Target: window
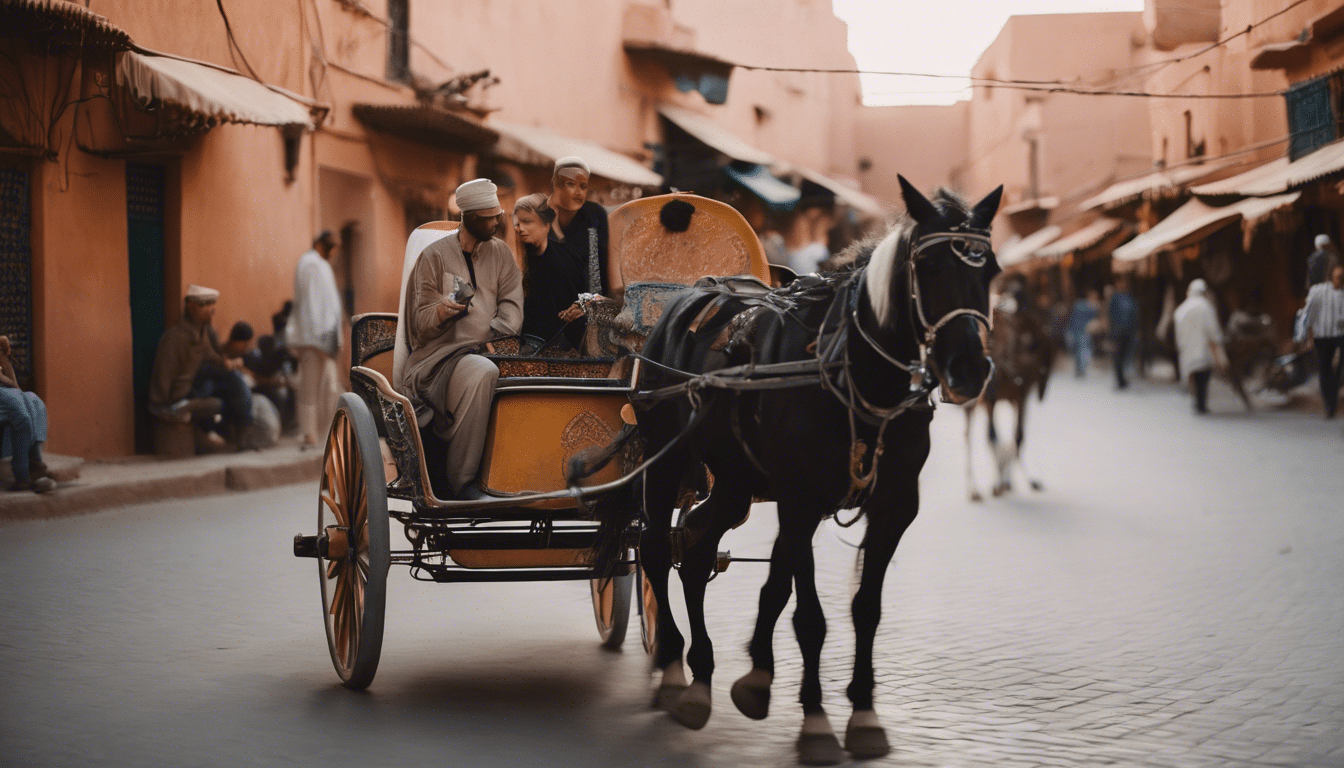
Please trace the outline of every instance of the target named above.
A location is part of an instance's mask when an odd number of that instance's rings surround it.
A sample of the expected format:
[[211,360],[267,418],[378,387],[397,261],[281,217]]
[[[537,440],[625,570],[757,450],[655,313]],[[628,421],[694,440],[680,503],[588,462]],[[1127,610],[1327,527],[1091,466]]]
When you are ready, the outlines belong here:
[[389,80],[406,82],[410,80],[409,51],[409,0],[388,0],[388,45],[387,76]]
[[1344,73],[1336,73],[1293,85],[1285,94],[1290,134],[1289,157],[1295,160],[1340,137],[1341,119],[1341,93],[1344,89]]

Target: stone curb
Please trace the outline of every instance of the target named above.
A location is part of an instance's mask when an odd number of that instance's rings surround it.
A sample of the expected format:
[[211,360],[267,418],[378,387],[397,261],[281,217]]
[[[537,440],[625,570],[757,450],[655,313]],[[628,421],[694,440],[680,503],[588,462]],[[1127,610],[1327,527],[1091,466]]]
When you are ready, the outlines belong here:
[[7,493],[0,497],[0,522],[54,518],[91,513],[132,504],[141,504],[172,499],[222,494],[234,491],[249,491],[316,480],[320,475],[321,455],[306,455],[296,459],[261,465],[251,463],[222,466],[184,466],[182,471],[158,477],[96,482],[61,487],[48,494]]

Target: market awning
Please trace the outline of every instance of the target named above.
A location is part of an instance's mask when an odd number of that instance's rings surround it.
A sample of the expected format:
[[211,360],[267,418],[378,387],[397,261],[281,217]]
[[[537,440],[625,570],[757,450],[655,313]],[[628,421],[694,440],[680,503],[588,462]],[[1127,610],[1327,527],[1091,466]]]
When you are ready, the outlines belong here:
[[1095,196],[1084,201],[1080,206],[1082,210],[1112,209],[1140,199],[1161,199],[1173,196],[1183,187],[1228,167],[1227,162],[1183,166],[1159,170],[1134,178],[1116,182]]
[[1022,238],[1009,242],[995,254],[1001,267],[1009,267],[1027,261],[1042,247],[1059,237],[1062,231],[1059,226],[1051,225],[1042,228]]
[[313,127],[310,100],[241,75],[203,64],[169,57],[147,56],[128,51],[120,54],[117,66],[117,82],[128,90],[141,105],[169,104],[198,116],[207,124],[236,123],[270,126],[301,126],[308,129]]
[[798,168],[797,172],[804,178],[828,190],[836,197],[838,201],[864,214],[880,218],[885,218],[891,214],[891,208],[878,199],[866,193],[848,186],[837,180],[818,172],[803,168]]
[[1156,225],[1113,252],[1114,259],[1124,262],[1137,261],[1159,251],[1174,248],[1197,241],[1239,219],[1254,223],[1281,208],[1293,204],[1300,196],[1300,191],[1289,194],[1263,198],[1248,198],[1226,206],[1212,207],[1197,199],[1192,199]]
[[1092,248],[1121,229],[1124,224],[1121,220],[1104,217],[1089,224],[1076,232],[1053,241],[1036,250],[1036,256],[1042,258],[1057,258],[1075,252]]
[[492,121],[489,125],[500,133],[500,140],[492,149],[493,154],[506,159],[530,165],[550,165],[560,158],[573,155],[583,158],[595,175],[625,184],[642,187],[658,187],[664,182],[662,177],[633,159],[592,142],[561,135],[542,128],[503,122]]
[[1281,194],[1332,174],[1344,171],[1344,141],[1337,141],[1291,162],[1288,158],[1284,157],[1236,176],[1192,188],[1195,195],[1212,197],[1223,196],[1264,196]]
[[775,158],[769,154],[748,144],[718,124],[710,117],[674,105],[663,105],[658,108],[660,114],[699,141],[732,159],[751,164],[768,166],[775,164]]
[[478,151],[490,148],[499,140],[499,132],[471,118],[442,108],[424,104],[395,105],[381,104],[355,104],[352,110],[355,117],[368,128],[434,147],[464,151]]
[[126,50],[134,45],[128,33],[114,25],[106,18],[68,0],[0,0],[0,36],[12,36],[41,41],[49,45],[76,47],[87,45],[114,50]]
[[771,174],[768,169],[760,165],[754,165],[743,171],[730,165],[724,168],[725,174],[761,199],[774,212],[785,212],[793,209],[801,198],[800,190]]

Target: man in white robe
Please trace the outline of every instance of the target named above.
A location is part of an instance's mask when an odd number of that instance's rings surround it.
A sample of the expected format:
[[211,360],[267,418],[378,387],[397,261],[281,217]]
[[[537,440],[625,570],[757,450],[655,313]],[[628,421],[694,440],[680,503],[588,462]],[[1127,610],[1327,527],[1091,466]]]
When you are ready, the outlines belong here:
[[1223,345],[1223,336],[1215,308],[1208,297],[1208,287],[1203,279],[1195,279],[1189,285],[1186,299],[1174,312],[1175,337],[1181,373],[1188,378],[1195,400],[1194,407],[1197,414],[1207,414],[1207,397],[1208,387],[1213,368],[1225,368],[1226,355]]
[[409,354],[397,388],[414,403],[420,428],[431,426],[435,434],[447,442],[447,478],[457,498],[479,498],[483,495],[475,482],[481,462],[498,371],[493,361],[472,352],[496,337],[518,334],[523,320],[522,276],[509,246],[496,237],[504,222],[495,184],[482,178],[459,185],[455,199],[463,214],[463,226],[427,247],[419,256],[408,280],[404,311]]
[[335,360],[342,344],[343,309],[334,274],[329,261],[337,246],[330,231],[323,231],[313,242],[313,247],[300,257],[295,274],[293,309],[285,329],[286,345],[298,360],[297,415],[303,443],[314,446],[329,427],[341,390],[339,373]]

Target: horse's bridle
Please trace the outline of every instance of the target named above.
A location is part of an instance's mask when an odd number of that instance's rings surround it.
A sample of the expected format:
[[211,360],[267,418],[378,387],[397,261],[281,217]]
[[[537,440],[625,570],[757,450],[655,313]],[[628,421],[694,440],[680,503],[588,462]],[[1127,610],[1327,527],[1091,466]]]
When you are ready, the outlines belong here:
[[[972,308],[957,308],[946,313],[933,323],[929,322],[924,311],[915,265],[928,249],[936,245],[948,243],[954,255],[964,263],[975,268],[984,268],[992,248],[989,233],[961,225],[948,232],[933,233],[919,237],[911,248],[910,256],[906,262],[911,294],[912,326],[917,321],[924,333],[917,335],[916,342],[919,352],[919,360],[904,363],[894,358],[869,334],[860,321],[857,300],[851,311],[851,321],[862,339],[884,360],[911,375],[911,391],[931,392],[937,385],[928,362],[938,332],[957,317],[966,316],[983,325],[988,333],[992,328],[992,320],[986,314]],[[986,378],[986,386],[992,375],[994,363],[990,359],[991,376]]]

